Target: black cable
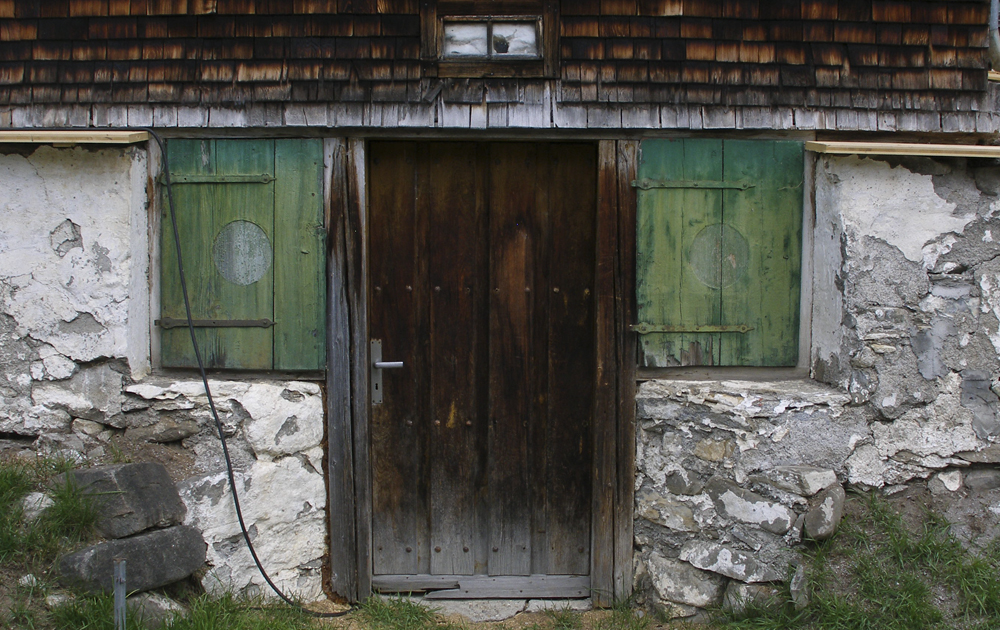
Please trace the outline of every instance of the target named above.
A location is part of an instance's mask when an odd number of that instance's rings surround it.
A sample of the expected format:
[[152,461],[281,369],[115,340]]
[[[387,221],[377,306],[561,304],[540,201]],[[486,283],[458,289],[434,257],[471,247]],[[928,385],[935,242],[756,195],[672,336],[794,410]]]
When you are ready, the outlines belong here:
[[235,510],[244,540],[258,570],[270,588],[285,602],[315,617],[322,618],[335,618],[348,614],[353,608],[343,611],[331,613],[323,613],[310,610],[286,596],[273,582],[264,568],[251,541],[244,520],[237,492],[233,468],[225,435],[211,392],[196,336],[181,255],[181,243],[178,229],[166,146],[158,134],[152,128],[138,128],[152,135],[162,154],[163,171],[177,259],[177,268],[191,341],[206,394],[222,447]]

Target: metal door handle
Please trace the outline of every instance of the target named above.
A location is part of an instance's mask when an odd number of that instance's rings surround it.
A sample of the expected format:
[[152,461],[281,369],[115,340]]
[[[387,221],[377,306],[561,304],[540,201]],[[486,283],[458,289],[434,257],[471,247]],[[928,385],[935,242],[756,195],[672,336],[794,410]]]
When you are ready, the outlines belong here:
[[382,361],[382,343],[380,339],[371,339],[370,346],[371,373],[370,377],[371,397],[373,404],[383,404],[383,388],[382,369],[400,369],[404,367],[403,361]]

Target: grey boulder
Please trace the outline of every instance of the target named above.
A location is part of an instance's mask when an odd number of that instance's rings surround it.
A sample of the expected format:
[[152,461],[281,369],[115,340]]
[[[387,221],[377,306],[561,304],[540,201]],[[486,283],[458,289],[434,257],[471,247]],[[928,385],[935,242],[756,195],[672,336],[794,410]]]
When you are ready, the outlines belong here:
[[106,538],[123,538],[153,527],[168,527],[182,522],[186,512],[186,508],[179,495],[176,487],[163,465],[156,463],[135,463],[105,466],[76,471],[71,474],[75,483],[85,493],[95,497],[98,510],[97,528]]
[[186,578],[205,564],[207,547],[200,532],[190,526],[176,526],[166,529],[149,531],[132,537],[107,541],[64,556],[58,562],[60,578],[68,586],[76,586],[88,592],[111,592],[113,588],[113,562],[117,557],[126,561],[126,589],[130,592],[140,592],[160,587]]

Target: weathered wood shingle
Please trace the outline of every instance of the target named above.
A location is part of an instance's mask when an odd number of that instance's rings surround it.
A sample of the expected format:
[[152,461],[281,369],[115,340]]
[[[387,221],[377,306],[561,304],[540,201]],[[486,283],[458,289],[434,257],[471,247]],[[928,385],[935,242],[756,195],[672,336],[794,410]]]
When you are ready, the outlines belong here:
[[[575,103],[661,103],[760,106],[820,106],[844,102],[855,109],[970,109],[986,88],[987,0],[563,0],[560,5],[559,80],[553,86],[556,100]],[[415,0],[7,0],[0,0],[0,103],[21,99],[39,102],[193,102],[219,104],[274,100],[420,102],[432,91],[420,59],[420,6]],[[502,97],[505,103],[545,82],[538,79],[500,82],[450,79],[438,90],[447,102],[472,104]]]

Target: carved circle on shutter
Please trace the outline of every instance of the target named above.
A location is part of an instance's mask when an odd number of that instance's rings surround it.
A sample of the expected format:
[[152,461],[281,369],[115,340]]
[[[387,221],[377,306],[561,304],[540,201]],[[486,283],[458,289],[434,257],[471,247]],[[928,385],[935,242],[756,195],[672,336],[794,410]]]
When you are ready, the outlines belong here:
[[213,259],[217,269],[225,279],[236,284],[245,286],[257,282],[266,274],[272,263],[271,243],[263,229],[250,221],[236,220],[225,225],[219,232],[214,241],[213,248]]
[[714,288],[721,288],[735,283],[747,273],[750,259],[750,249],[746,238],[732,226],[718,223],[706,226],[695,236],[690,247],[688,259],[696,278],[705,285]]

